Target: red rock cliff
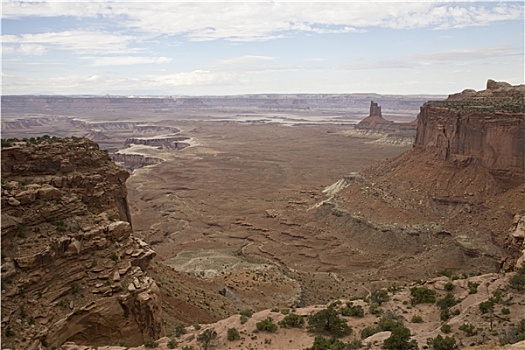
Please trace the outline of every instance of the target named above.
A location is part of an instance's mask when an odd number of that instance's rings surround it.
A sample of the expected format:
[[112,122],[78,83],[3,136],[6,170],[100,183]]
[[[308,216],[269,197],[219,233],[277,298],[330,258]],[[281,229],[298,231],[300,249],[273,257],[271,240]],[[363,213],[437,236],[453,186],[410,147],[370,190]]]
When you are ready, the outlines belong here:
[[496,176],[507,181],[511,180],[524,181],[525,174],[525,85],[513,86],[506,83],[500,83],[489,80],[487,84],[487,89],[482,91],[466,90],[458,94],[450,95],[447,100],[438,102],[428,102],[421,107],[421,111],[418,117],[418,125],[415,145],[433,149],[440,154],[442,158],[448,161],[476,161]]
[[74,341],[80,344],[100,345],[116,339],[131,345],[143,344],[146,340],[159,338],[162,334],[160,311],[160,293],[155,281],[147,273],[148,266],[155,253],[146,243],[133,236],[127,205],[125,182],[129,175],[126,171],[111,162],[107,153],[99,149],[97,144],[86,139],[33,138],[23,142],[2,142],[2,190],[1,194],[2,288],[2,348],[25,349],[39,349],[45,347],[60,347],[65,341]]

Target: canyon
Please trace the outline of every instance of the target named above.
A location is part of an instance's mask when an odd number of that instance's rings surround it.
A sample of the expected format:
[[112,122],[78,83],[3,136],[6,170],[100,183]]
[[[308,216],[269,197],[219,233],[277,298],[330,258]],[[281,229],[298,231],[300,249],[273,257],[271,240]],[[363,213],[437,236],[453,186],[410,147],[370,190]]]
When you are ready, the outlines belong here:
[[[497,340],[497,336],[466,337],[456,328],[461,322],[484,323],[477,307],[496,290],[504,290],[516,300],[510,307],[512,321],[498,325],[503,334],[518,321],[524,295],[504,289],[514,269],[524,264],[523,205],[525,201],[524,154],[525,87],[489,81],[485,91],[466,90],[445,100],[416,103],[405,97],[392,101],[367,94],[356,97],[360,107],[348,96],[300,96],[212,97],[160,99],[116,98],[2,97],[3,136],[26,138],[2,146],[2,245],[12,247],[2,254],[2,281],[10,280],[3,296],[2,326],[22,335],[36,345],[60,345],[67,341],[88,345],[102,345],[121,340],[132,346],[167,335],[158,345],[165,349],[178,325],[185,324],[188,335],[178,340],[183,345],[196,346],[199,330],[187,325],[205,323],[205,329],[220,328],[220,321],[248,308],[257,311],[258,321],[270,315],[268,309],[293,310],[304,316],[338,299],[347,300],[369,297],[371,291],[400,286],[400,296],[414,286],[428,286],[443,294],[444,278],[435,278],[440,270],[463,276],[454,293],[463,300],[461,315],[448,321],[453,327],[453,335],[467,344]],[[406,322],[420,345],[440,332],[439,312],[430,308],[407,309],[400,297],[388,306],[406,320],[420,313],[433,320],[425,329]],[[267,344],[255,341],[246,327],[243,346],[279,349],[279,338],[301,343],[288,348],[305,349],[314,339],[302,330],[287,339],[283,330]],[[112,329],[109,334],[91,332],[101,324],[125,323],[124,330]],[[39,297],[49,301],[46,309],[27,316],[27,310]],[[487,285],[487,289],[468,300],[468,283]],[[108,153],[89,140],[73,138],[34,137],[45,133],[60,136],[93,137]],[[378,318],[368,312],[366,322],[351,324],[358,331]],[[110,163],[110,156],[133,171],[132,175]],[[220,349],[230,346],[222,333]],[[26,316],[21,318],[18,305],[24,305]],[[125,113],[127,120],[118,120],[118,113]],[[284,317],[275,312],[270,316],[277,320]]]

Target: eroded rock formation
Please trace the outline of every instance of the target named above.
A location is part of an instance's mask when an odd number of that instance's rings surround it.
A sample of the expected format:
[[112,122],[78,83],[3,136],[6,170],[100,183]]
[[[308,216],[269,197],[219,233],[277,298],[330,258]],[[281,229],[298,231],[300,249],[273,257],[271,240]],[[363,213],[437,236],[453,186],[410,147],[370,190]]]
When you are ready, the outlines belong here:
[[525,179],[525,85],[513,86],[507,83],[488,80],[487,89],[482,91],[466,90],[458,94],[450,95],[447,100],[439,102],[429,102],[422,106],[418,121],[418,130],[415,145],[436,151],[444,160],[452,162],[477,162],[487,169],[494,175],[502,179],[521,182]]
[[369,116],[360,121],[355,127],[355,130],[351,134],[375,138],[377,143],[394,144],[404,146],[409,146],[413,144],[416,131],[416,122],[404,123],[396,123],[382,117],[381,106],[379,106],[377,102],[371,101]]
[[133,236],[126,197],[125,182],[129,173],[111,162],[107,152],[99,150],[98,145],[86,139],[52,139],[40,138],[31,143],[19,143],[2,149],[2,312],[2,348],[31,349],[60,346],[67,341],[95,345],[118,339],[134,346],[162,336],[160,312],[159,290],[155,282],[147,273],[149,263],[155,254],[146,243]]

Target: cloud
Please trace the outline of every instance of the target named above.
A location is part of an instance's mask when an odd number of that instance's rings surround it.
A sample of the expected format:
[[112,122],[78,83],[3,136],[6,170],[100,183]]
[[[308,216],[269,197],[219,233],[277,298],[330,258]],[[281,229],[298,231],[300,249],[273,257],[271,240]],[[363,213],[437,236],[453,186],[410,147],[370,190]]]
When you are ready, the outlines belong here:
[[172,59],[168,57],[151,57],[129,56],[112,56],[108,57],[82,57],[85,59],[92,60],[92,66],[121,66],[125,65],[148,64],[157,64],[168,63],[172,61]]
[[270,61],[274,59],[274,57],[265,56],[249,55],[243,55],[245,56],[240,56],[225,60],[219,62],[219,64],[224,65],[235,65],[248,64],[263,61]]
[[507,56],[522,55],[523,53],[521,48],[515,48],[507,46],[497,46],[499,47],[477,48],[470,48],[454,49],[445,51],[421,54],[411,56],[410,58],[423,63],[456,61],[468,61]]
[[3,3],[3,18],[17,18],[37,16],[53,17],[68,16],[77,18],[88,17],[93,18],[104,17],[123,29],[155,35],[181,35],[192,41],[202,41],[222,39],[238,42],[260,41],[281,38],[301,33],[321,34],[362,32],[371,27],[379,27],[399,29],[427,28],[442,29],[484,25],[499,21],[510,20],[522,20],[524,5],[520,2],[493,3],[475,2],[458,3],[446,2],[270,2],[252,2],[248,3],[232,2],[156,2],[152,3],[128,1],[124,2],[15,2]]
[[53,32],[33,34],[9,35],[2,35],[2,39],[3,45],[17,44],[21,47],[31,48],[40,47],[40,50],[45,50],[45,46],[53,46],[59,49],[83,54],[90,53],[109,53],[128,52],[132,50],[128,47],[135,38],[131,36],[97,31],[93,31],[71,30],[72,31]]

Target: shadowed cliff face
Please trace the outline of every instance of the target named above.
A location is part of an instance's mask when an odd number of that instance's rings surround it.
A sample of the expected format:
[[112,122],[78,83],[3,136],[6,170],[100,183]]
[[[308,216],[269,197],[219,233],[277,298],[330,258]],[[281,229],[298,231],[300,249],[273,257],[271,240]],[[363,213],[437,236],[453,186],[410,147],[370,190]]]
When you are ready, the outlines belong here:
[[525,85],[516,86],[488,81],[487,90],[476,92],[472,90],[466,90],[459,94],[451,95],[446,101],[438,102],[429,102],[422,106],[418,121],[418,130],[415,145],[422,146],[439,153],[444,160],[454,162],[476,161],[499,178],[513,183],[523,181],[525,177]]
[[110,161],[107,152],[100,151],[97,144],[86,139],[38,138],[22,142],[15,142],[11,145],[3,144],[2,155],[2,329],[10,329],[2,338],[2,347],[26,349],[59,346],[66,341],[87,342],[92,345],[105,344],[112,339],[118,339],[133,346],[162,335],[160,312],[159,290],[154,280],[146,272],[150,261],[156,255],[146,243],[132,235],[125,183],[130,174]]

